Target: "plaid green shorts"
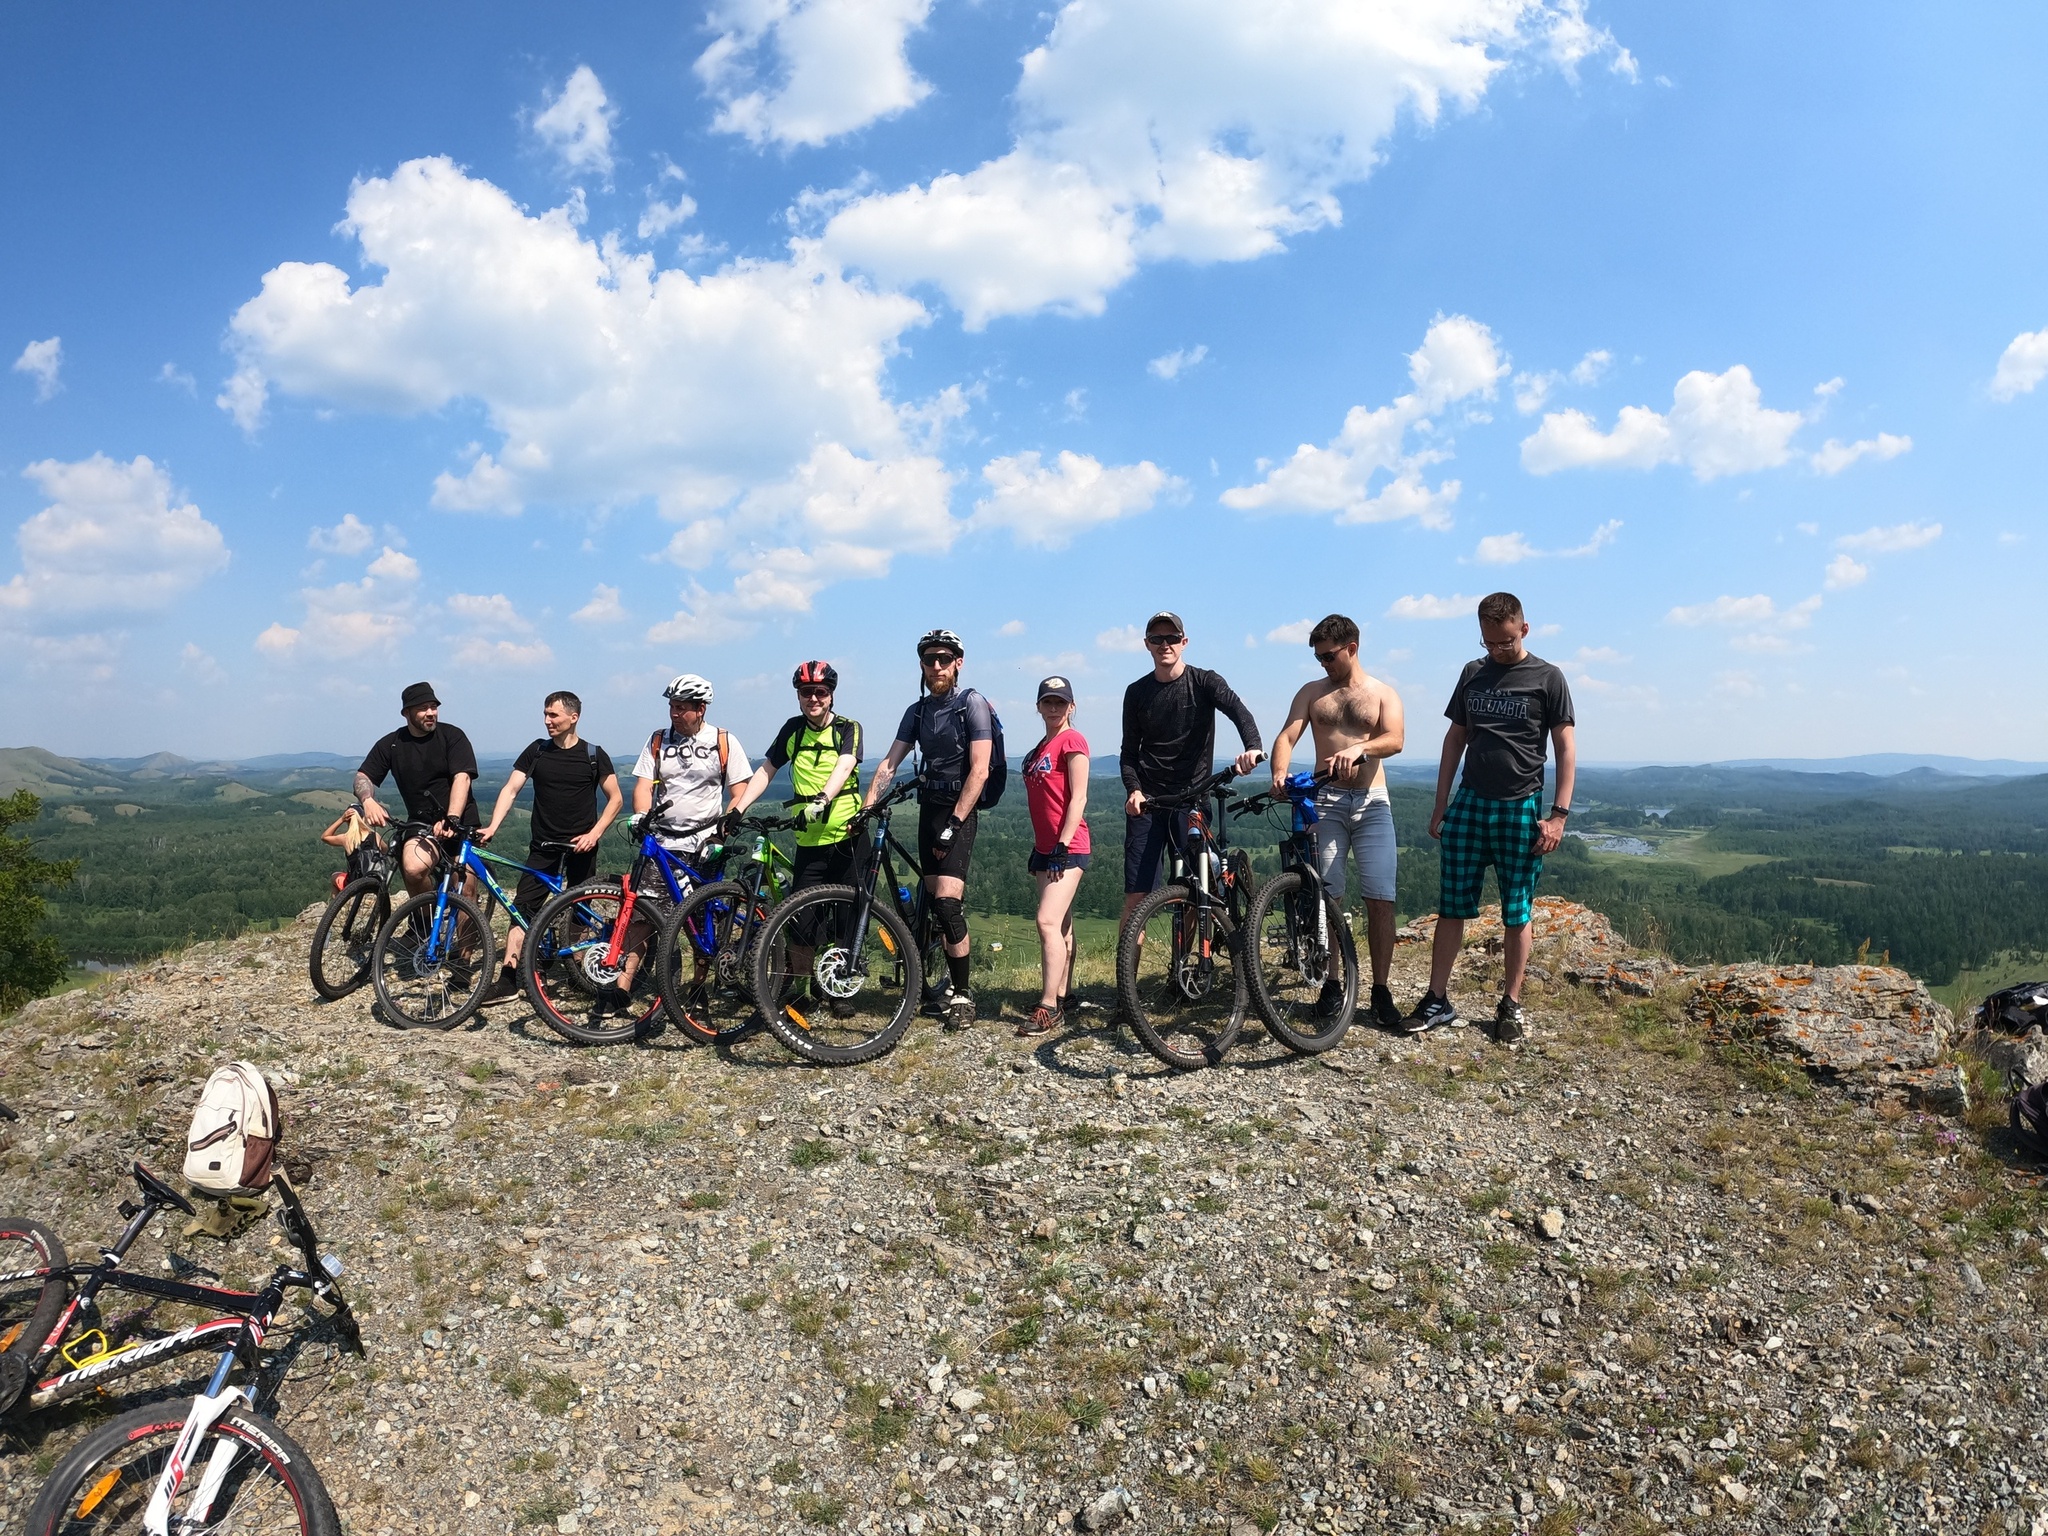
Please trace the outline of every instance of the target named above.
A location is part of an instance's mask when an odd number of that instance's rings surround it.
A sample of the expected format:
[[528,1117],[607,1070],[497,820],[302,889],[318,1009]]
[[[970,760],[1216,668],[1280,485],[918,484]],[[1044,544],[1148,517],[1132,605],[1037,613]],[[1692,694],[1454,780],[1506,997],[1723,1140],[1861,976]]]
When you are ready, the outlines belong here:
[[1494,866],[1502,898],[1502,921],[1508,928],[1529,924],[1542,858],[1534,849],[1540,815],[1540,794],[1513,800],[1491,800],[1471,794],[1461,787],[1451,799],[1441,830],[1439,916],[1469,920],[1479,916],[1485,868]]

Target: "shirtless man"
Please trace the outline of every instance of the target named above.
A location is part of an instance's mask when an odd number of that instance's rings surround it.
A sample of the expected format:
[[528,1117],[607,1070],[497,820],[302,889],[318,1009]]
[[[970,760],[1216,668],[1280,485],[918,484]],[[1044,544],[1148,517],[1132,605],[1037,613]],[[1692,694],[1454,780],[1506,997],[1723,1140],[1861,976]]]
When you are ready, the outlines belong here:
[[[1401,699],[1392,687],[1367,673],[1358,660],[1359,628],[1350,618],[1334,614],[1317,623],[1308,640],[1326,676],[1299,689],[1290,707],[1288,719],[1274,742],[1271,758],[1274,788],[1284,786],[1292,751],[1305,729],[1312,731],[1317,772],[1332,775],[1317,791],[1316,861],[1325,886],[1342,905],[1346,850],[1352,854],[1365,907],[1372,974],[1371,1016],[1382,1029],[1400,1029],[1403,1019],[1388,987],[1395,932],[1396,838],[1383,761],[1404,749],[1404,720]],[[1341,984],[1333,979],[1326,982],[1320,1007],[1335,1008],[1341,997]]]

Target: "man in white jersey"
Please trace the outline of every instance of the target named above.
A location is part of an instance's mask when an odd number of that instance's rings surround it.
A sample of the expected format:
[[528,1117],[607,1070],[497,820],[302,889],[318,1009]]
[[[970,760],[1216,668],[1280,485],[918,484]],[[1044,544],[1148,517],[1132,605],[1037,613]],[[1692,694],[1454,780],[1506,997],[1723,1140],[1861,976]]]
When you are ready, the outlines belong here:
[[[1331,779],[1317,790],[1316,863],[1326,888],[1341,905],[1345,884],[1347,851],[1355,865],[1365,910],[1373,982],[1370,1009],[1376,1025],[1397,1030],[1403,1021],[1388,986],[1395,936],[1396,835],[1383,762],[1404,748],[1404,718],[1401,700],[1393,687],[1367,673],[1358,660],[1359,628],[1346,616],[1331,614],[1315,626],[1308,641],[1325,677],[1302,686],[1291,704],[1287,722],[1275,740],[1271,756],[1274,788],[1283,788],[1293,749],[1306,728],[1313,733],[1316,772],[1328,772]],[[1342,984],[1333,979],[1325,983],[1324,1007],[1337,1007]]]

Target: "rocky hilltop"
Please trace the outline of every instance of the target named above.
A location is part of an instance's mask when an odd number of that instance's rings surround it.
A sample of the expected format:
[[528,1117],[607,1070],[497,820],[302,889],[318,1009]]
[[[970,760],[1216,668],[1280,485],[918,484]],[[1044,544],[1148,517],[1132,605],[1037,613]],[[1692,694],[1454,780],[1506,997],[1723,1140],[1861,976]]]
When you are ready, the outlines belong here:
[[[1989,1067],[1958,1067],[1949,1018],[1897,971],[1750,967],[1697,975],[1627,949],[1594,913],[1543,903],[1527,1043],[1504,1050],[1473,1028],[1402,1041],[1361,1028],[1325,1059],[1295,1060],[1254,1030],[1225,1069],[1175,1077],[1110,1029],[1019,1043],[1007,1018],[960,1037],[921,1027],[883,1063],[836,1073],[796,1066],[765,1036],[722,1055],[665,1037],[637,1048],[571,1049],[515,1006],[450,1035],[392,1032],[371,1019],[369,996],[318,1006],[303,977],[309,927],[187,951],[97,990],[43,1002],[6,1022],[0,1094],[23,1113],[0,1152],[0,1204],[54,1223],[77,1253],[115,1232],[128,1159],[174,1172],[198,1083],[221,1060],[252,1057],[283,1085],[287,1148],[312,1164],[306,1196],[365,1316],[368,1360],[333,1356],[309,1324],[279,1410],[327,1479],[353,1536],[850,1530],[864,1533],[1518,1531],[2048,1531],[2041,1428],[2048,1220],[2036,1173],[2014,1150]],[[57,1413],[15,1430],[0,1461],[0,1529],[11,1528],[82,1415]],[[275,1226],[220,1244],[163,1233],[137,1250],[152,1265],[165,1247],[240,1279],[268,1270]],[[1498,983],[1498,929],[1475,923],[1453,996],[1488,1017]],[[1420,991],[1428,944],[1403,944],[1396,995]]]

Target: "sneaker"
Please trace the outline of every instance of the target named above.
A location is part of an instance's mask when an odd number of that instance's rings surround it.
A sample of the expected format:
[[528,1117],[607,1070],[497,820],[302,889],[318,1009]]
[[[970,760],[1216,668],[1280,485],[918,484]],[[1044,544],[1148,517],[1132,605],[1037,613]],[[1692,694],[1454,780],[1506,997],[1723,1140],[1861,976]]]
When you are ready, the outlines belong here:
[[1035,1008],[1027,1021],[1017,1026],[1015,1035],[1026,1038],[1044,1035],[1061,1027],[1065,1022],[1063,1010],[1056,1006],[1051,1008],[1040,1005]]
[[975,1005],[972,996],[956,989],[952,993],[944,1019],[944,1028],[949,1031],[961,1031],[972,1027],[976,1021]]
[[1388,987],[1374,984],[1371,995],[1370,1012],[1375,1025],[1389,1031],[1399,1032],[1403,1026],[1403,1017]]
[[841,1020],[854,1018],[858,1011],[856,1004],[852,998],[831,997],[827,1001],[827,1010],[831,1017]]
[[499,975],[485,988],[480,999],[480,1006],[488,1007],[512,1000],[520,995],[520,989],[515,975],[510,969],[501,969]]
[[631,1005],[631,996],[627,989],[614,982],[601,986],[595,994],[597,1011],[601,1012],[608,1008],[624,1012],[629,1010]]
[[1404,1034],[1417,1035],[1439,1027],[1457,1027],[1463,1022],[1446,999],[1426,992],[1413,1010],[1401,1022],[1400,1028]]
[[949,982],[935,989],[927,989],[921,1007],[921,1012],[928,1017],[944,1019],[949,1016],[951,1004],[951,987]]
[[1500,1044],[1509,1044],[1522,1040],[1526,1035],[1527,1015],[1518,1000],[1503,996],[1498,1004],[1494,1018],[1494,1037]]
[[1335,1016],[1341,1006],[1344,990],[1342,983],[1334,978],[1326,979],[1321,989],[1313,1010],[1316,1017],[1328,1019]]

